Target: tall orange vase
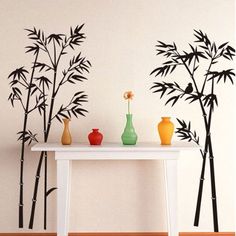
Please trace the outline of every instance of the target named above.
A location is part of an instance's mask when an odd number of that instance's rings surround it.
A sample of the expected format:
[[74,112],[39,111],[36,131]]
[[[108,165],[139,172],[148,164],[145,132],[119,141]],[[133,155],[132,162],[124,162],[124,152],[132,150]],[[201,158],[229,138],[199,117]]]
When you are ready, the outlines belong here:
[[61,143],[64,145],[70,145],[72,143],[72,139],[69,129],[69,125],[70,119],[63,119],[64,124],[64,128],[63,133],[61,139]]
[[158,130],[161,141],[161,145],[171,145],[171,141],[174,131],[174,124],[170,121],[170,117],[162,117],[162,121],[158,124]]

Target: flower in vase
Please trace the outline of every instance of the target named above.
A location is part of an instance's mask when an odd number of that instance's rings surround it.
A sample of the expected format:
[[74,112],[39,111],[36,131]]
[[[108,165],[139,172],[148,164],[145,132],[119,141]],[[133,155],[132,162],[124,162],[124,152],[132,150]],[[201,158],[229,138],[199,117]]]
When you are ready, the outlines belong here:
[[128,91],[124,93],[124,99],[127,100],[128,100],[128,114],[132,114],[130,112],[130,100],[132,100],[134,95],[132,92],[133,91]]

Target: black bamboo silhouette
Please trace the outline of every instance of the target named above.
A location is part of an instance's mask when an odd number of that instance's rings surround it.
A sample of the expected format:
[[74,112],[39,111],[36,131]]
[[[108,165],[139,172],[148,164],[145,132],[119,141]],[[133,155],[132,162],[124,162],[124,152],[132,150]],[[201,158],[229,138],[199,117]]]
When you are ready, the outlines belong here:
[[[49,137],[52,121],[57,120],[61,122],[63,118],[67,118],[85,116],[87,110],[82,108],[83,103],[87,102],[87,96],[83,91],[79,91],[74,94],[67,105],[63,105],[55,112],[55,100],[62,86],[66,84],[76,84],[76,82],[82,82],[88,78],[84,76],[84,73],[88,73],[91,66],[90,62],[80,53],[73,57],[69,62],[68,68],[59,74],[59,65],[61,57],[67,53],[68,48],[74,50],[84,41],[85,37],[81,31],[84,25],[74,27],[70,29],[70,36],[68,37],[64,34],[52,34],[46,37],[44,32],[35,28],[31,29],[25,29],[28,33],[28,38],[33,41],[33,45],[27,46],[27,53],[33,53],[34,59],[30,77],[29,72],[23,67],[16,69],[9,75],[11,91],[9,99],[13,107],[17,101],[23,109],[24,115],[23,129],[18,134],[18,138],[21,142],[20,169],[20,183],[19,206],[19,227],[23,229],[24,191],[24,170],[25,148],[26,143],[31,144],[32,141],[37,142],[36,135],[28,129],[28,124],[29,116],[33,111],[37,110],[42,117],[43,131],[43,139],[46,143]],[[31,212],[29,224],[29,228],[33,229],[34,218],[38,192],[38,188],[43,160],[44,162],[44,230],[47,226],[47,198],[57,187],[48,188],[47,181],[47,152],[41,152],[36,172],[34,189],[33,194]],[[48,61],[42,62],[40,56],[44,54],[48,55]]]
[[[13,107],[16,101],[20,102],[23,109],[24,115],[23,127],[22,131],[18,132],[19,138],[17,139],[21,141],[20,167],[20,180],[19,185],[20,183],[19,202],[19,228],[23,228],[24,224],[24,169],[25,149],[25,145],[28,140],[29,144],[33,141],[37,141],[36,134],[34,134],[29,130],[27,130],[29,114],[33,111],[40,105],[41,99],[37,99],[34,107],[30,107],[30,101],[33,81],[35,70],[35,66],[37,62],[39,53],[39,47],[35,45],[34,56],[34,60],[30,78],[28,82],[27,77],[28,72],[24,67],[19,68],[14,71],[9,75],[8,79],[11,79],[10,86],[12,90],[8,99],[10,100]],[[26,99],[24,102],[22,91],[26,91]]]
[[[205,139],[204,148],[200,151],[202,158],[202,164],[196,208],[194,222],[194,226],[198,226],[199,222],[204,181],[205,177],[205,172],[206,158],[208,157],[210,165],[211,194],[213,215],[213,224],[215,233],[219,231],[217,206],[216,189],[215,179],[214,158],[211,133],[211,125],[213,113],[216,105],[218,107],[218,101],[215,92],[215,86],[222,81],[225,83],[229,80],[233,85],[233,79],[235,75],[232,69],[227,69],[220,71],[212,71],[212,66],[218,63],[220,59],[232,60],[235,55],[235,49],[228,45],[228,42],[224,43],[217,47],[215,42],[210,41],[207,35],[200,30],[194,30],[194,35],[196,39],[195,45],[190,44],[190,52],[184,51],[180,53],[175,43],[169,44],[159,41],[157,45],[157,55],[161,55],[169,59],[150,73],[158,77],[165,77],[173,72],[178,67],[183,66],[186,70],[191,81],[188,84],[184,90],[176,81],[172,83],[163,81],[159,82],[155,82],[151,89],[154,89],[153,93],[161,93],[160,98],[165,94],[170,96],[165,105],[170,103],[173,107],[181,98],[183,98],[190,103],[197,102],[199,103],[204,123],[205,131]],[[191,122],[186,123],[184,120],[177,119],[180,126],[176,132],[181,139],[191,141],[199,144],[199,138],[196,131],[191,131]],[[210,60],[209,65],[203,77],[203,80],[201,86],[199,80],[195,74],[200,65],[200,60]],[[210,90],[208,94],[206,91]]]
[[[55,118],[61,122],[63,118],[71,118],[73,114],[76,118],[80,115],[84,116],[87,111],[81,107],[83,102],[87,102],[87,95],[85,95],[83,91],[76,92],[70,101],[66,106],[62,105],[54,115],[54,108],[55,100],[62,86],[67,83],[75,84],[77,82],[82,82],[88,79],[82,74],[89,73],[89,69],[91,65],[89,61],[79,53],[78,55],[73,57],[70,61],[67,70],[62,70],[62,77],[58,77],[59,69],[58,69],[61,57],[67,53],[66,49],[69,48],[73,49],[81,44],[85,38],[84,33],[80,33],[84,25],[76,26],[74,30],[71,28],[69,37],[63,34],[52,34],[47,37],[45,37],[43,32],[38,31],[35,29],[29,30],[31,37],[35,38],[36,42],[41,45],[41,50],[46,53],[49,59],[49,64],[39,62],[35,65],[41,71],[45,70],[53,73],[53,77],[52,82],[45,77],[39,77],[37,80],[38,84],[34,84],[35,88],[35,91],[39,91],[44,99],[44,106],[38,110],[43,113],[44,141],[47,143],[50,132],[52,122]],[[47,197],[56,189],[55,187],[48,189],[47,184],[47,152],[41,152],[37,169],[34,188],[29,226],[30,230],[33,228],[35,211],[37,199],[39,181],[43,160],[44,158],[44,230],[47,226]],[[51,94],[50,98],[50,102],[47,103],[46,96],[47,98],[49,93]],[[48,116],[46,109],[48,106]]]

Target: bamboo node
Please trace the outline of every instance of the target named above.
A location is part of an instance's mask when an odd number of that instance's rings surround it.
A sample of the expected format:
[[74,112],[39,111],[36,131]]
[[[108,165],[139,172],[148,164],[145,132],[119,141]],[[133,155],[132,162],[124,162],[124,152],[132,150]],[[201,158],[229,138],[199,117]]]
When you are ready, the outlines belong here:
[[204,114],[201,116],[205,117],[208,115]]
[[216,200],[216,197],[211,197],[212,200]]
[[23,206],[25,205],[20,203],[19,206]]
[[205,178],[200,178],[200,180],[205,180]]
[[36,199],[32,199],[33,203],[34,202],[38,201]]
[[210,132],[206,135],[210,136],[211,134],[211,132]]
[[214,157],[212,156],[210,156],[209,159],[214,159]]
[[21,181],[20,186],[23,186],[25,184],[22,182]]
[[39,178],[40,178],[40,175],[37,175],[34,177]]

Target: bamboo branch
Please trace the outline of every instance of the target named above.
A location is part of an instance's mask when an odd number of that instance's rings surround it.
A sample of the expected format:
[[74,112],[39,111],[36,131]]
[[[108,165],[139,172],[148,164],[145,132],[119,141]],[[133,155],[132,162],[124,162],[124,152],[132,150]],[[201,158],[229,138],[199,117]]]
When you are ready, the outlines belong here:
[[65,83],[64,80],[65,79],[67,75],[70,70],[71,66],[70,66],[63,76],[56,89],[55,94],[56,96],[61,86]]
[[38,108],[39,102],[41,100],[38,100],[34,106],[35,107],[33,107],[27,112],[30,113],[36,109]]
[[[77,67],[75,66],[74,68],[73,65],[74,65],[72,62],[71,64],[67,70],[63,75],[63,76],[58,85],[55,92],[55,94],[56,96],[61,86],[67,82],[67,80],[65,80],[65,79],[70,71],[72,71]],[[80,66],[82,62],[80,61],[79,65],[76,66],[79,66]],[[62,50],[59,56],[61,55],[63,51]]]
[[201,94],[205,93],[204,92],[205,87],[207,80],[208,76],[208,72],[210,71],[212,64],[213,60],[212,58],[209,66],[207,70],[207,72],[205,76],[204,82],[201,90]]
[[196,57],[195,56],[194,60],[192,72],[193,77],[194,76],[195,70],[196,61]]
[[46,40],[47,40],[46,38],[45,43],[41,38],[41,37],[36,34],[35,35],[40,42],[43,47],[43,48],[39,46],[40,49],[46,52],[53,67],[54,67],[54,64],[51,56],[46,44]]
[[[194,77],[189,68],[180,55],[177,51],[176,49],[177,56],[179,56],[180,57],[183,64],[187,70],[193,82],[195,89],[197,92],[197,94],[201,94],[199,92],[199,90]],[[203,105],[201,98],[199,98],[199,101],[203,116],[205,125],[206,128],[207,124],[206,112]]]
[[24,84],[20,81],[18,79],[18,83],[20,83],[23,87],[28,88],[29,86],[30,85],[26,82],[28,81],[22,80],[26,83]]
[[20,102],[22,107],[25,113],[26,111],[26,109],[21,98],[17,93],[16,95],[15,95]]
[[[75,96],[73,96],[69,103],[63,108],[63,110],[68,111],[68,109],[67,109],[73,102],[73,100]],[[58,113],[58,111],[53,117],[52,115],[51,121],[56,118],[56,117]]]

